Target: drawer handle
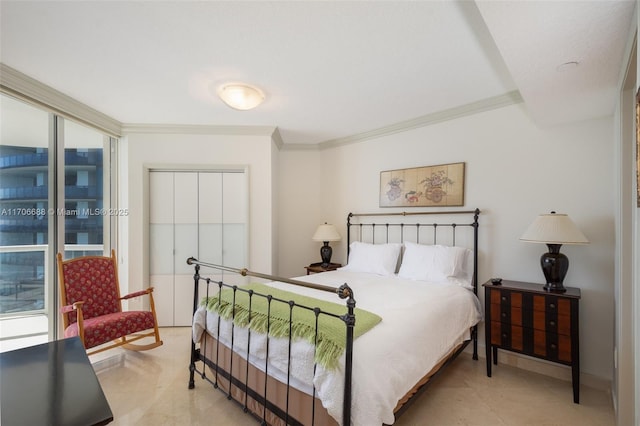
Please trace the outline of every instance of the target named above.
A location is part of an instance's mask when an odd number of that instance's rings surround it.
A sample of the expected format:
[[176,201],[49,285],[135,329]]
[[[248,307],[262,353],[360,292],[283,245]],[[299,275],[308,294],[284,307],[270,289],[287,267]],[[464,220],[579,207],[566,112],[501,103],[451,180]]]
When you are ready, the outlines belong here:
[[553,349],[556,349],[557,347],[557,345],[553,343],[549,346]]
[[501,300],[503,301],[507,301],[507,297],[505,296],[501,296]]
[[553,303],[550,303],[549,307],[552,309],[555,309],[556,307],[557,306]]
[[554,322],[553,320],[549,322],[550,326],[555,326],[556,322],[555,324],[555,320]]
[[507,333],[502,333],[502,337],[505,338],[509,337],[508,336]]
[[501,315],[503,318],[507,318],[505,317],[507,316],[505,312],[501,313]]

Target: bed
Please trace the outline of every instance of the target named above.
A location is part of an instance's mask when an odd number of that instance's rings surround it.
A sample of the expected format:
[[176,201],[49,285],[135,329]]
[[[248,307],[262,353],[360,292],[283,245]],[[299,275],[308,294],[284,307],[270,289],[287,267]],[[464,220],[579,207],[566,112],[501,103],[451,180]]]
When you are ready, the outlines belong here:
[[[348,262],[346,266],[335,271],[289,279],[188,259],[194,267],[194,313],[189,388],[194,388],[196,373],[265,424],[320,425],[358,425],[391,424],[406,410],[431,379],[472,343],[472,357],[477,360],[477,324],[482,320],[482,310],[477,298],[478,254],[478,219],[480,210],[470,211],[350,214],[347,219]],[[205,276],[201,268],[214,271]]]

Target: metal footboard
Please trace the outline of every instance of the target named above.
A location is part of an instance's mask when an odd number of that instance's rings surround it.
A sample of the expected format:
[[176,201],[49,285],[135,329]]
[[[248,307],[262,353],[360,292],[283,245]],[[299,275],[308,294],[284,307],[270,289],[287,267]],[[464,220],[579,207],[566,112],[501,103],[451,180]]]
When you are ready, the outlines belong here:
[[[248,402],[249,397],[262,406],[262,414],[251,413],[260,419],[263,425],[267,425],[267,410],[288,425],[302,425],[299,420],[289,414],[289,394],[291,386],[291,380],[292,317],[294,308],[312,311],[315,316],[315,342],[318,337],[318,320],[323,314],[344,321],[346,329],[345,356],[345,379],[343,403],[343,425],[350,426],[351,410],[353,362],[353,348],[355,317],[355,301],[352,290],[346,283],[337,288],[274,276],[250,271],[246,269],[238,269],[199,261],[194,258],[188,258],[187,263],[194,266],[194,287],[193,314],[199,308],[199,283],[206,282],[206,297],[220,295],[223,289],[230,289],[233,293],[233,309],[232,318],[235,318],[236,295],[240,292],[248,293],[250,318],[253,298],[266,298],[268,308],[266,346],[267,356],[263,364],[264,384],[263,389],[252,389],[249,385],[249,362],[251,346],[251,328],[248,329],[244,380],[232,375],[234,359],[231,355],[228,371],[220,366],[220,314],[217,319],[217,331],[215,359],[207,359],[206,348],[198,348],[192,339],[189,384],[189,389],[193,389],[195,385],[194,376],[196,372],[218,389],[219,380],[225,380],[228,384],[227,399],[233,400],[240,404],[245,412],[249,411]],[[333,293],[341,299],[346,299],[346,314],[340,315],[323,311],[316,307],[299,304],[294,301],[277,298],[269,294],[264,294],[200,276],[201,267],[213,268],[217,270],[276,281]],[[267,393],[267,383],[270,379],[268,364],[271,306],[275,303],[287,304],[289,308],[288,366],[286,385],[286,401],[284,410],[271,401]],[[244,395],[244,401],[240,401],[233,397],[231,393],[233,387],[241,390]],[[231,338],[230,351],[234,352],[235,323],[231,320]],[[312,404],[312,425],[315,421],[315,387],[313,387]],[[207,377],[205,364],[215,372],[212,380]],[[203,362],[202,370],[197,369],[196,364],[199,360]],[[214,294],[209,293],[212,285]],[[316,369],[316,364],[314,360],[314,374]]]

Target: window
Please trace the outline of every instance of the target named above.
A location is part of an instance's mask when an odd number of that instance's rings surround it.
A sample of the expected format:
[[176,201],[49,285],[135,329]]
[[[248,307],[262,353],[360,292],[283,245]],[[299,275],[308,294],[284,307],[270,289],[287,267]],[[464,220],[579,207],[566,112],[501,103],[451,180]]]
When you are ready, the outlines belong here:
[[[88,254],[101,254],[110,251],[109,230],[112,226],[110,217],[92,213],[109,206],[111,189],[110,162],[111,147],[116,141],[95,130],[47,112],[5,95],[0,95],[0,253],[0,319],[3,332],[0,338],[0,351],[42,342],[56,338],[58,314],[56,265],[55,254],[63,251],[65,259]],[[64,235],[64,244],[58,242],[54,235]]]

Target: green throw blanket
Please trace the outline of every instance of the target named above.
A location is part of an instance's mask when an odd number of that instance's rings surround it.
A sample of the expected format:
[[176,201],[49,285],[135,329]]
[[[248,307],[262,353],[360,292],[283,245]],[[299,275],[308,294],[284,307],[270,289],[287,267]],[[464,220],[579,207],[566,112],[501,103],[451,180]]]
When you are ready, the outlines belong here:
[[[252,330],[262,333],[267,333],[268,314],[267,316],[268,302],[265,297],[253,295],[251,299],[251,312],[249,312],[249,293],[236,290],[235,313],[234,317],[233,289],[225,289],[218,294],[202,301],[209,311],[218,313],[224,319],[231,320],[240,327],[248,327]],[[318,333],[316,345],[316,363],[328,369],[334,369],[346,346],[346,324],[340,319],[321,314],[318,318]],[[324,301],[255,283],[240,288],[287,301],[292,300],[299,304],[341,316],[347,313],[346,305]],[[292,337],[304,339],[313,344],[315,339],[315,312],[294,306],[292,313]],[[290,304],[272,300],[270,310],[269,335],[275,337],[289,337]],[[355,317],[354,338],[365,333],[382,320],[379,316],[364,310],[355,308]]]

